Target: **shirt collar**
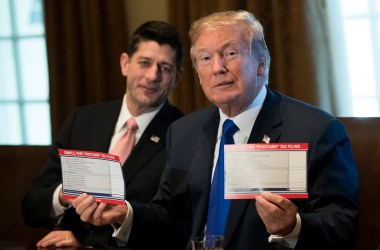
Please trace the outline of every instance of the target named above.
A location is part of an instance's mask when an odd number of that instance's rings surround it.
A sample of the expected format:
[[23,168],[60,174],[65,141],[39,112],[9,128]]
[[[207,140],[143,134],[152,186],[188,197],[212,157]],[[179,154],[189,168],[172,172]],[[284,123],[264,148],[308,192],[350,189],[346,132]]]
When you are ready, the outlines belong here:
[[234,143],[246,143],[252,130],[253,126],[260,111],[263,105],[267,92],[266,86],[263,86],[256,98],[252,102],[246,110],[235,117],[231,118],[226,115],[219,109],[220,116],[220,120],[218,132],[218,139],[220,139],[223,124],[226,119],[230,119],[234,121],[234,123],[238,126],[239,130],[236,134],[237,138]]
[[[164,103],[162,103],[158,108],[150,112],[142,114],[136,117],[135,118],[138,125],[138,130],[135,132],[141,134],[146,128],[154,117],[159,111],[162,107]],[[117,132],[123,129],[125,125],[127,120],[132,117],[132,116],[128,109],[126,102],[126,95],[124,95],[122,103],[122,105],[118,120],[115,129],[116,133]]]

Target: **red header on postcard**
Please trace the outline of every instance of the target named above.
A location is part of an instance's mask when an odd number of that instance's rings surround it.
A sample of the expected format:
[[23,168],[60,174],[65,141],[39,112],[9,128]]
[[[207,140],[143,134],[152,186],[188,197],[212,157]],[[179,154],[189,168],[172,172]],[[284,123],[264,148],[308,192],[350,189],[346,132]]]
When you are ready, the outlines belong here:
[[308,150],[308,143],[260,143],[256,144],[233,144],[225,145],[225,150],[227,151],[231,151],[254,150],[264,150],[266,151],[271,150],[282,151],[280,150],[289,151],[299,151]]
[[119,157],[116,155],[109,154],[101,152],[88,151],[78,150],[60,149],[58,149],[59,155],[62,156],[68,156],[85,157],[90,158],[103,159],[119,161]]

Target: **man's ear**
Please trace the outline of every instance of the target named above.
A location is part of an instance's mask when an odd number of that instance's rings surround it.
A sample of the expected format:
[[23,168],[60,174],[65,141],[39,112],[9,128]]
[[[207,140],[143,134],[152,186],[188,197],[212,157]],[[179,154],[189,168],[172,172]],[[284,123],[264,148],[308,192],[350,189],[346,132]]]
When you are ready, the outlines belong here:
[[120,63],[121,71],[122,75],[126,77],[128,73],[129,61],[130,59],[127,53],[122,53],[120,57]]
[[257,72],[257,76],[263,76],[265,71],[265,66],[266,66],[264,61],[258,63]]

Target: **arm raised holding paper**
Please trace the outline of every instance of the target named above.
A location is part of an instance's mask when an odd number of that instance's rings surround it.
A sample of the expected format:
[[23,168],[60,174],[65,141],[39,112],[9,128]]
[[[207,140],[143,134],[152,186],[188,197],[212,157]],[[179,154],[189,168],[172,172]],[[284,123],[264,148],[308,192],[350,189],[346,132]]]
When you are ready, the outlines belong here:
[[261,195],[256,197],[256,205],[257,211],[259,215],[266,227],[267,233],[274,235],[288,235],[292,232],[296,225],[297,221],[296,217],[298,210],[297,206],[292,202],[290,200],[278,195],[266,192],[263,192]]

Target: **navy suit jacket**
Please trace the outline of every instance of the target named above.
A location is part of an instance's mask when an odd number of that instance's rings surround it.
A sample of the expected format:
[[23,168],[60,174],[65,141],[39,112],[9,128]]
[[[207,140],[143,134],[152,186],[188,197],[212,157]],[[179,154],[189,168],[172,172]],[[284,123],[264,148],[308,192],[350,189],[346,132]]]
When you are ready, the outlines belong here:
[[[104,103],[90,105],[77,109],[67,120],[61,130],[50,152],[45,166],[37,176],[28,190],[22,202],[22,212],[25,221],[29,226],[53,228],[53,223],[50,217],[53,192],[62,181],[60,160],[57,150],[58,148],[95,151],[100,152],[108,152],[109,147],[122,104],[121,100]],[[149,201],[156,193],[160,178],[166,162],[166,153],[165,146],[167,127],[174,121],[182,116],[181,112],[170,104],[166,102],[147,127],[125,163],[123,169],[127,199],[144,203]],[[110,235],[113,231],[112,226],[97,227],[87,223],[83,223],[73,208],[66,211],[59,229],[72,230],[78,239],[85,245],[103,246],[112,244]],[[151,140],[151,136],[158,137],[159,141]]]
[[[297,206],[302,222],[301,230],[296,249],[353,249],[356,243],[357,235],[358,195],[358,174],[349,139],[343,125],[336,119],[320,109],[293,99],[268,89],[266,98],[249,137],[248,143],[261,143],[265,134],[271,138],[271,143],[308,143],[309,147],[307,159],[308,188],[309,198],[292,200]],[[133,202],[134,218],[129,244],[133,246],[140,246],[144,243],[147,248],[155,248],[143,240],[149,237],[157,245],[162,239],[168,241],[169,234],[175,249],[191,249],[189,242],[192,237],[203,235],[206,222],[214,152],[220,116],[217,107],[211,107],[188,115],[173,123],[169,128],[167,142],[168,155],[166,168],[161,180],[160,187],[153,201],[148,204],[141,204]],[[256,210],[255,200],[232,200],[225,231],[225,249],[260,249],[276,249],[276,244],[267,242],[269,235]]]

